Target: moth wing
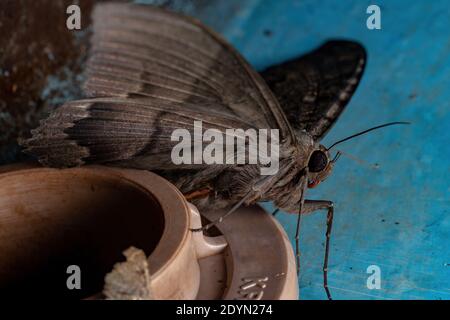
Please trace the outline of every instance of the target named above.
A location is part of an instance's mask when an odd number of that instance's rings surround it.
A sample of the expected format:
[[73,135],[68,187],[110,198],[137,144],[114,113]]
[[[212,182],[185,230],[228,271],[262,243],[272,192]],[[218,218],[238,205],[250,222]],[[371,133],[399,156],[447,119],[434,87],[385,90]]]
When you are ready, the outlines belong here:
[[321,139],[333,125],[350,100],[360,81],[366,64],[366,51],[361,45],[355,42],[339,40],[327,42],[322,46],[306,55],[266,69],[261,74],[277,98],[291,125],[296,130],[306,130],[316,139]]
[[185,129],[192,133],[194,120],[203,120],[204,129],[211,128],[224,132],[226,128],[272,128],[280,130],[280,141],[292,138],[292,130],[275,98],[262,79],[235,50],[217,35],[195,20],[153,7],[127,4],[101,4],[96,7],[93,16],[93,27],[92,46],[87,68],[86,94],[93,99],[71,102],[58,109],[33,132],[33,137],[25,144],[28,152],[37,155],[43,163],[53,166],[70,166],[88,163],[113,163],[149,169],[172,169],[170,151],[175,144],[169,140],[174,129]]
[[[211,129],[221,135],[224,141],[226,136],[231,134],[226,130],[230,127],[242,128],[246,130],[255,127],[230,114],[222,114],[211,109],[206,105],[188,105],[184,102],[178,103],[163,101],[152,98],[136,98],[107,97],[73,101],[66,103],[54,111],[47,119],[43,120],[38,128],[32,131],[32,138],[25,142],[26,152],[36,155],[42,164],[57,167],[62,167],[82,165],[88,163],[113,163],[120,166],[126,166],[145,169],[180,169],[201,168],[205,164],[179,165],[174,164],[171,155],[173,148],[182,140],[190,145],[189,150],[193,153],[194,144],[203,144],[203,137],[196,133]],[[185,131],[186,136],[173,139],[173,134],[176,129]],[[201,131],[196,131],[195,125],[199,128],[197,120],[201,120]]]
[[87,65],[88,78],[85,84],[85,91],[90,97],[109,96],[134,97],[138,96],[162,98],[177,102],[189,102],[193,104],[208,104],[211,109],[236,115],[247,121],[251,121],[255,127],[280,129],[280,139],[293,137],[287,120],[276,99],[264,81],[235,49],[215,33],[197,20],[155,7],[115,3],[98,5],[94,11],[93,18],[94,31],[90,58]]

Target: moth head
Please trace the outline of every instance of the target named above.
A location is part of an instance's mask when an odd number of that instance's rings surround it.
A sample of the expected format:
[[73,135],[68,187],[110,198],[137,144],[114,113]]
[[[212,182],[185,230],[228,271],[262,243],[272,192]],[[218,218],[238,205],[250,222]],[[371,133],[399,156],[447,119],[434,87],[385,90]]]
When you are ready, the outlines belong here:
[[341,143],[375,130],[389,126],[396,125],[404,125],[411,124],[408,122],[391,122],[376,126],[352,135],[333,143],[330,147],[326,148],[322,145],[312,151],[309,157],[308,162],[308,187],[311,188],[315,187],[329,176],[332,170],[334,163],[338,160],[341,153],[340,154],[339,150],[333,159],[330,158],[329,150]]
[[331,159],[329,151],[323,145],[319,145],[319,147],[311,152],[308,162],[308,188],[312,188],[316,186],[321,182],[325,180],[331,173],[333,168],[334,163],[338,158]]
[[326,148],[322,145],[319,145],[319,147],[312,151],[309,157],[308,164],[308,187],[312,188],[316,186],[330,175],[335,162],[338,160],[341,153],[340,154],[339,150],[333,159],[330,158],[329,150],[341,143],[375,130],[389,126],[395,125],[399,125],[410,124],[409,122],[390,122],[364,130],[364,131],[354,134],[338,141],[332,144],[330,147]]

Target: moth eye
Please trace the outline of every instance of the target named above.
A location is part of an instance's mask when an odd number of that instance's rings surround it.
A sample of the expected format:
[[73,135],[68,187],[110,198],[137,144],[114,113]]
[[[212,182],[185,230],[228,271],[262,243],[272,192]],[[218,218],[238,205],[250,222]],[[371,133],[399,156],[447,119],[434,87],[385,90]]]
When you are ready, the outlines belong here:
[[312,154],[309,161],[308,166],[310,172],[319,172],[325,169],[328,163],[328,159],[326,155],[323,151],[317,150],[312,153]]

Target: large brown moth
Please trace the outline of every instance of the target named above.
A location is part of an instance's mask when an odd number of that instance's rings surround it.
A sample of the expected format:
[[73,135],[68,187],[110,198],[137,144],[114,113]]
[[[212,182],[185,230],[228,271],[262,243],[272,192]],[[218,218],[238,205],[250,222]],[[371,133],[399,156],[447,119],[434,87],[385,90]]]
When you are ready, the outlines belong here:
[[[333,203],[329,201],[305,199],[305,191],[322,181],[330,174],[337,157],[332,158],[329,149],[319,143],[348,103],[362,76],[366,61],[366,54],[361,45],[348,41],[331,41],[305,56],[265,71],[261,75],[254,71],[241,55],[219,36],[196,20],[153,7],[124,4],[103,4],[97,6],[93,16],[93,33],[85,87],[86,99],[68,102],[54,111],[33,133],[32,138],[25,142],[26,152],[33,154],[45,165],[56,167],[77,166],[90,163],[101,163],[156,171],[170,180],[201,210],[207,208],[231,207],[229,214],[242,204],[248,205],[261,201],[273,201],[275,206],[286,212],[298,214],[296,241],[298,262],[298,232],[301,215],[321,209],[328,209],[324,271],[324,285],[327,295],[331,297],[327,283],[327,270],[329,243],[333,213]],[[195,120],[202,120],[204,130],[211,128],[224,132],[226,128],[274,128],[279,129],[280,141],[279,171],[274,175],[260,176],[259,165],[226,165],[212,164],[175,165],[171,160],[171,151],[175,143],[171,139],[172,131],[181,128],[192,131]]]

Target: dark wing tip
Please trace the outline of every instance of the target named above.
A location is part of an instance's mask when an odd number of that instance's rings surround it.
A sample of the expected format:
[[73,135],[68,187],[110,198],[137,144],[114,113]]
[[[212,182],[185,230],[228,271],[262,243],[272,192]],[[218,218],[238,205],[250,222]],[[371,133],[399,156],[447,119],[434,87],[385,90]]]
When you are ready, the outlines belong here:
[[329,40],[322,45],[318,50],[323,50],[324,52],[328,52],[336,56],[341,55],[339,56],[344,56],[348,55],[350,57],[354,58],[358,57],[358,58],[363,60],[365,65],[367,58],[367,51],[363,45],[359,42],[351,40],[339,39],[332,39],[334,40]]
[[350,50],[356,51],[360,51],[362,54],[366,55],[366,50],[364,46],[359,42],[354,40],[342,39],[330,39],[332,40],[328,40],[322,45],[325,46],[336,47],[343,48],[347,48]]
[[85,163],[82,159],[89,155],[85,148],[78,145],[73,141],[68,140],[63,147],[61,146],[57,147],[45,145],[40,145],[39,137],[34,137],[21,144],[24,148],[22,152],[36,158],[41,164],[47,167],[60,168],[76,167],[84,165]]
[[269,68],[261,73],[279,101],[292,126],[297,130],[305,130],[316,139],[321,139],[332,126],[342,112],[354,93],[363,75],[367,59],[367,53],[362,44],[351,40],[338,39],[327,41],[316,49],[304,55],[275,66]]
[[81,119],[87,115],[86,106],[90,104],[85,103],[71,102],[60,107],[46,119],[41,121],[39,127],[31,131],[32,137],[19,143],[23,148],[23,152],[36,158],[42,164],[46,166],[60,168],[84,165],[83,159],[89,156],[89,150],[85,147],[81,146],[74,140],[69,137],[65,130],[73,126],[77,120]]

